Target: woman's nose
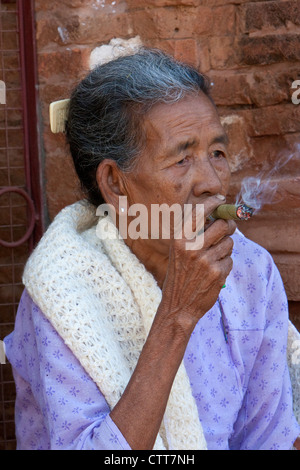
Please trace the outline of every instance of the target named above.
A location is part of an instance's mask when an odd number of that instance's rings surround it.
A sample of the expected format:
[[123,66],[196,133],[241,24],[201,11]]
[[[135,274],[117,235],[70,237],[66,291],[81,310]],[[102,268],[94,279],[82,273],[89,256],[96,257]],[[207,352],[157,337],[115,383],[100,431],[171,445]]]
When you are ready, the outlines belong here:
[[205,193],[213,195],[217,194],[222,193],[222,183],[221,176],[216,170],[216,169],[209,158],[205,158],[205,159],[195,165],[194,182],[193,192],[194,190],[194,196],[198,197]]

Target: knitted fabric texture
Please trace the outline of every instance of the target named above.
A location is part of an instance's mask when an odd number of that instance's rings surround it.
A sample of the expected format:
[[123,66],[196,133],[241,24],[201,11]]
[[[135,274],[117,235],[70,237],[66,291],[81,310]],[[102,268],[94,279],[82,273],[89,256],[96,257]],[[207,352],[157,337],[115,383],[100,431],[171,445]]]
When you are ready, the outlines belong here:
[[[112,410],[122,396],[137,362],[161,299],[161,291],[153,277],[119,237],[116,228],[108,218],[95,218],[95,208],[84,202],[78,202],[60,212],[51,225],[26,264],[23,277],[23,282],[32,298],[46,316],[102,392]],[[172,387],[160,432],[156,440],[154,449],[168,449],[181,450],[206,449],[207,445],[199,419],[196,405],[192,395],[188,377],[182,362],[179,368]]]

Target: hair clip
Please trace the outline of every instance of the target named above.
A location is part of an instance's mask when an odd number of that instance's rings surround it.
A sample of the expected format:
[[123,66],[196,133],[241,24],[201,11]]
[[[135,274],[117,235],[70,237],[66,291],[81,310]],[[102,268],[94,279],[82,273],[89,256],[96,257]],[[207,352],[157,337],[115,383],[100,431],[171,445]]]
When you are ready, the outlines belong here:
[[50,122],[50,127],[52,132],[55,133],[65,132],[66,123],[69,106],[70,99],[66,99],[57,101],[51,103],[49,108]]

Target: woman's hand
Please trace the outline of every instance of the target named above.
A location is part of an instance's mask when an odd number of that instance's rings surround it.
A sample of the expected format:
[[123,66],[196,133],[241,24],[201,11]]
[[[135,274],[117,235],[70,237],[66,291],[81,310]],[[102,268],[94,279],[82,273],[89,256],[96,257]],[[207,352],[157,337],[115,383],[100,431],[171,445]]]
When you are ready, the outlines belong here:
[[[235,222],[218,220],[205,230],[203,247],[198,250],[186,250],[186,243],[190,241],[186,238],[171,240],[169,264],[163,288],[163,297],[136,367],[128,384],[121,398],[111,413],[111,417],[124,435],[133,449],[151,449],[153,445],[160,426],[174,378],[181,363],[191,334],[197,322],[214,304],[221,288],[232,267],[231,254],[233,243],[229,236],[235,231]],[[205,219],[221,202],[217,197],[211,197],[205,201],[204,208]],[[197,229],[194,210],[190,215],[193,219],[193,230]],[[198,230],[205,229],[203,225]]]
[[[188,243],[192,242],[185,237],[171,240],[169,263],[166,277],[163,288],[163,296],[160,308],[164,315],[171,315],[171,318],[184,328],[188,328],[187,332],[191,332],[198,320],[213,306],[226,279],[232,268],[232,260],[230,256],[232,252],[233,242],[230,236],[234,233],[236,226],[235,222],[231,220],[224,221],[220,219],[215,221],[205,230],[202,247],[196,250],[187,249]],[[214,209],[221,203],[217,197],[210,197],[204,203],[204,219],[201,226],[196,227],[195,208],[191,214],[193,231],[203,232],[205,221]]]

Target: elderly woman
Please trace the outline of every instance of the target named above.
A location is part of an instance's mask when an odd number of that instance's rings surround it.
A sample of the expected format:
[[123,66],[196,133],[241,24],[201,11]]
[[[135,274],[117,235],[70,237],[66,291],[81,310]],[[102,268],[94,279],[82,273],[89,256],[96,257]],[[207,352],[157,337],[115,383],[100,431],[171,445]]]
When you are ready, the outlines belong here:
[[[88,199],[65,208],[56,218],[27,262],[24,274],[25,290],[20,304],[14,332],[6,340],[7,355],[14,369],[17,390],[16,411],[18,449],[290,449],[300,432],[294,413],[286,352],[288,329],[287,302],[282,282],[270,255],[238,232],[233,220],[211,220],[210,214],[225,200],[231,178],[227,158],[227,140],[204,77],[192,68],[176,61],[159,51],[143,49],[137,53],[116,59],[94,69],[78,86],[71,97],[67,126],[67,137],[77,173]],[[191,209],[185,214],[190,230],[178,237],[175,223],[171,224],[170,237],[151,236],[151,211],[156,204],[171,208],[175,204]],[[141,230],[129,230],[130,223],[136,222],[132,208],[139,204],[148,214]],[[113,210],[115,221],[104,210],[96,212],[98,206]],[[199,236],[199,246],[187,246]],[[197,217],[197,207],[201,207],[203,217]]]

